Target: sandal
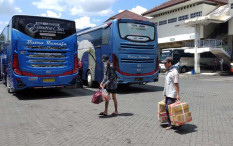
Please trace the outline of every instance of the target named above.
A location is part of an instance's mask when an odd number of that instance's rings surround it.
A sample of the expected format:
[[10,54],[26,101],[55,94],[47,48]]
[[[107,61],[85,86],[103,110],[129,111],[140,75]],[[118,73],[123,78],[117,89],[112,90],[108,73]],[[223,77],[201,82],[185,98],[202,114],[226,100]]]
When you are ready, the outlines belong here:
[[102,112],[100,113],[99,114],[99,115],[106,116],[108,115],[103,112]]
[[172,129],[171,125],[170,127],[167,127],[166,130],[168,130]]
[[119,114],[113,113],[112,112],[111,117],[114,117],[118,115]]

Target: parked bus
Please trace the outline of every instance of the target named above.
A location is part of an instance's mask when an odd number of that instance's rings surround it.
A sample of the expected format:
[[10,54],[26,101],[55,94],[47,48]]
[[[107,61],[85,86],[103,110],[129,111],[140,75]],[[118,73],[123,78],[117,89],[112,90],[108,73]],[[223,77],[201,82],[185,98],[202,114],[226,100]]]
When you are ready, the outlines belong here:
[[75,23],[76,22],[67,20],[41,17],[35,16],[15,15],[9,23],[3,30],[3,31],[0,35],[1,46],[0,50],[1,62],[1,78],[6,84],[9,92],[14,92],[15,90],[19,90],[27,88],[52,88],[69,86],[75,84],[77,79],[77,41]]
[[113,65],[116,71],[117,79],[118,84],[142,84],[150,82],[154,82],[158,81],[159,64],[158,61],[158,53],[157,32],[155,24],[151,22],[128,19],[117,19],[99,26],[79,31],[77,34],[78,48],[78,55],[83,64],[83,72],[82,79],[87,81],[88,86],[92,87],[94,82],[100,83],[103,78],[103,70],[102,55],[106,55],[110,57],[110,61]]
[[[183,73],[186,72],[191,69],[194,68],[194,54],[192,53],[187,53],[184,48],[169,48],[167,49],[163,49],[161,52],[160,62],[166,58],[167,57],[171,57],[173,58],[173,62],[174,66],[175,67],[179,70],[178,71]],[[200,54],[200,67],[207,68],[211,68],[214,64],[214,60],[216,57],[210,52],[205,52]],[[166,71],[164,64],[160,63],[160,71],[162,72]]]

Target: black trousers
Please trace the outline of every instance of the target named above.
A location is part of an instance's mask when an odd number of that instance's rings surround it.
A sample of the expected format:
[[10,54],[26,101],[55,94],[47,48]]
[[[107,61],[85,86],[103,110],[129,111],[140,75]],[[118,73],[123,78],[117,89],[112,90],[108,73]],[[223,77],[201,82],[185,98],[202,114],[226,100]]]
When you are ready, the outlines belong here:
[[166,97],[165,103],[166,105],[165,109],[166,107],[166,112],[168,119],[168,125],[170,128],[171,124],[169,113],[168,106],[169,105],[176,102],[176,98],[174,98]]

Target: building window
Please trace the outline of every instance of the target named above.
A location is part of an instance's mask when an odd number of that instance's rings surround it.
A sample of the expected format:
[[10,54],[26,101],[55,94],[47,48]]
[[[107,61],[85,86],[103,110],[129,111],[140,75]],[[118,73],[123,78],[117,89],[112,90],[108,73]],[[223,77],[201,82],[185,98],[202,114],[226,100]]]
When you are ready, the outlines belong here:
[[233,4],[231,4],[231,9],[233,9]]
[[194,18],[197,17],[202,16],[202,11],[194,13],[192,13],[190,14],[190,18]]
[[171,18],[173,19],[168,19],[168,23],[172,23],[177,22],[177,18]]
[[160,21],[159,24],[159,25],[163,25],[167,24],[167,20],[162,20],[164,21]]
[[189,16],[188,15],[185,15],[178,17],[179,22],[180,21],[184,20],[189,19]]

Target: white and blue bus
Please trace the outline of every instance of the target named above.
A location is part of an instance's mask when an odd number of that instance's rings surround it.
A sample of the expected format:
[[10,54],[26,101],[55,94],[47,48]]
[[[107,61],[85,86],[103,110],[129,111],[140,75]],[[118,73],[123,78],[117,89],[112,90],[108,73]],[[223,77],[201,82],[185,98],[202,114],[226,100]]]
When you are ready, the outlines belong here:
[[[173,61],[173,67],[177,68],[178,71],[182,73],[184,73],[194,68],[194,53],[187,52],[188,49],[182,48],[169,48],[165,49],[162,49],[161,51],[160,64],[159,63],[161,72],[165,72],[166,70],[165,66],[161,62],[163,60],[167,57],[172,57]],[[214,60],[216,57],[210,52],[205,52],[200,54],[200,67],[203,68],[212,68]]]
[[5,27],[0,35],[0,39],[1,45],[0,45],[1,73],[1,78],[6,84],[9,92],[13,92],[16,90],[21,90],[27,88],[58,88],[76,85],[77,81],[77,42],[75,23],[76,22],[67,20],[35,16],[15,15],[6,27]]
[[103,70],[102,55],[106,55],[109,56],[110,60],[114,67],[116,71],[118,84],[144,84],[150,82],[154,82],[158,81],[159,66],[158,57],[157,28],[155,24],[151,22],[128,19],[116,19],[102,25],[92,28],[81,30],[77,33],[78,49],[78,56],[83,64],[83,70],[82,79],[87,81],[88,86],[92,87],[94,82],[100,83],[103,78]]

